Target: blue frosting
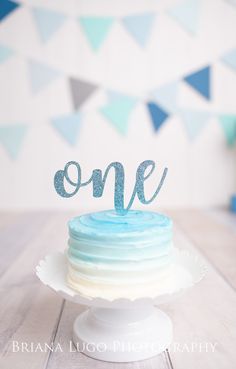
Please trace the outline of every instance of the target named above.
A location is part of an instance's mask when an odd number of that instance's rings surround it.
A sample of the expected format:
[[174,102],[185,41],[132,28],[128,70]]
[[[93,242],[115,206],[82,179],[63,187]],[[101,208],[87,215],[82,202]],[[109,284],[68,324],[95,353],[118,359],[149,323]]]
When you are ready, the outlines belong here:
[[113,210],[105,211],[83,215],[72,219],[68,222],[70,238],[69,241],[69,256],[75,260],[81,260],[90,262],[103,263],[132,262],[158,258],[168,255],[171,247],[172,235],[172,221],[164,215],[158,213],[145,211],[131,210],[125,215],[119,215]]

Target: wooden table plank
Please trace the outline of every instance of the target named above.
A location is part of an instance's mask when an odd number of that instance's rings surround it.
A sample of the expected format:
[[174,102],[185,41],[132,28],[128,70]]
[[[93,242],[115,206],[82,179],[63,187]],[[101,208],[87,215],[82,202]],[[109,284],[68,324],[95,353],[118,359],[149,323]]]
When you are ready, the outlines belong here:
[[0,243],[1,247],[4,251],[4,257],[0,257],[0,277],[7,269],[18,257],[23,251],[26,246],[34,237],[38,237],[43,227],[48,220],[49,219],[49,215],[45,213],[26,213],[21,215],[21,217],[13,217],[12,222],[5,221],[5,227],[0,229]]
[[217,222],[223,223],[223,224],[229,228],[235,233],[236,233],[236,213],[234,213],[226,209],[222,208],[218,209],[211,209],[207,211],[207,215],[208,214],[213,218],[217,220]]
[[[170,356],[175,369],[195,368],[234,369],[236,366],[236,353],[235,349],[236,335],[236,295],[235,291],[227,282],[215,269],[210,263],[205,260],[208,270],[206,277],[196,286],[190,290],[186,291],[184,295],[175,301],[163,306],[164,310],[169,314],[173,321],[174,327],[174,342],[170,348]],[[177,247],[187,249],[198,254],[201,259],[201,254],[195,249],[193,244],[182,232],[175,227],[175,243]],[[191,349],[191,343],[198,343],[197,351],[189,353],[187,349]],[[209,352],[204,352],[206,343],[208,343]],[[215,351],[213,352],[210,345],[216,344]],[[202,344],[202,348],[203,352],[199,352],[199,344]]]
[[201,252],[214,266],[223,277],[236,289],[236,233],[225,224],[218,219],[213,217],[210,213],[198,210],[189,210],[187,211],[173,211],[169,212],[170,215],[176,223],[185,233],[188,237]]
[[[18,306],[18,309],[13,309],[15,315],[11,314],[13,320],[18,315],[20,309],[20,319],[17,325],[10,326],[11,330],[10,332],[7,331],[3,333],[10,336],[4,349],[0,363],[1,369],[24,369],[28,368],[33,369],[40,369],[44,368],[50,353],[45,344],[53,347],[53,341],[55,329],[57,326],[62,304],[61,298],[44,286],[40,286],[28,302],[28,304]],[[30,297],[26,295],[25,298]]]
[[[68,352],[68,343],[71,337],[72,323],[78,313],[85,308],[66,302],[64,309],[60,298],[49,289],[41,284],[34,275],[34,268],[40,258],[54,250],[62,250],[66,247],[67,235],[66,221],[73,215],[69,213],[50,213],[46,218],[44,213],[39,213],[38,217],[28,214],[22,219],[15,217],[11,225],[10,218],[4,219],[6,232],[0,226],[0,237],[2,231],[8,233],[9,246],[17,247],[17,239],[11,238],[11,229],[15,235],[20,237],[21,250],[15,254],[10,252],[7,257],[10,264],[5,270],[0,281],[0,343],[2,350],[0,369],[21,369],[25,368],[42,369],[80,368],[87,369],[95,368],[130,369],[163,369],[172,368],[166,353],[152,359],[141,362],[126,364],[117,364],[100,362],[87,357],[82,354]],[[178,344],[177,351],[183,350],[185,352],[174,352],[176,347],[170,346],[170,355],[174,369],[196,368],[233,369],[236,365],[236,354],[234,353],[236,320],[235,314],[236,306],[236,292],[229,284],[234,282],[233,273],[227,272],[226,267],[233,264],[234,247],[235,233],[231,228],[209,215],[196,212],[180,212],[172,212],[174,219],[184,232],[176,227],[175,238],[177,246],[193,250],[195,246],[199,248],[200,253],[213,263],[208,265],[209,272],[205,280],[188,292],[178,300],[162,307],[173,319],[175,332],[174,341]],[[30,342],[34,344],[54,341],[54,347],[61,342],[63,349],[63,354],[59,351],[54,352],[12,353],[12,340]],[[215,352],[201,353],[197,352],[189,353],[185,349],[193,342],[217,343]],[[223,252],[217,237],[212,235],[214,231],[223,239],[225,247]],[[28,235],[31,225],[33,231]],[[221,253],[223,262],[220,262]]]
[[[66,245],[65,241],[67,236],[66,222],[68,218],[67,214],[55,214],[45,221],[44,227],[31,238],[24,238],[28,241],[27,245],[24,244],[23,250],[12,263],[0,279],[1,306],[0,313],[0,321],[1,351],[2,355],[0,363],[0,368],[9,369],[22,369],[27,367],[40,369],[44,367],[44,363],[46,363],[49,353],[40,351],[36,353],[20,352],[16,353],[12,352],[12,341],[27,342],[32,342],[35,346],[37,342],[46,343],[50,343],[54,331],[57,327],[61,309],[62,299],[46,287],[42,285],[35,275],[35,267],[40,259],[54,250],[64,250]],[[27,232],[29,227],[33,226],[33,222],[37,221],[33,216],[26,226],[21,232]]]

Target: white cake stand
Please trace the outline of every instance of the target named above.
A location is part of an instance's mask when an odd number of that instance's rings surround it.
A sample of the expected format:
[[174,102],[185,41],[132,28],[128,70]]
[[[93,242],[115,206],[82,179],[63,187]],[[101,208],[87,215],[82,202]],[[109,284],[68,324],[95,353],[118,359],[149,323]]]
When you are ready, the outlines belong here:
[[90,308],[78,316],[74,322],[73,331],[73,341],[78,350],[91,357],[99,360],[117,362],[128,362],[142,360],[149,358],[158,354],[165,350],[172,342],[172,323],[169,317],[165,313],[153,306],[167,302],[180,295],[183,291],[197,283],[202,279],[206,272],[206,268],[198,258],[185,251],[180,251],[175,248],[175,261],[172,274],[162,286],[157,286],[155,297],[149,298],[145,297],[133,300],[125,299],[119,299],[111,301],[103,298],[91,298],[77,293],[66,285],[67,263],[65,255],[59,252],[48,256],[43,260],[41,260],[36,268],[36,274],[43,283],[51,288],[64,298],[73,302],[90,306]]

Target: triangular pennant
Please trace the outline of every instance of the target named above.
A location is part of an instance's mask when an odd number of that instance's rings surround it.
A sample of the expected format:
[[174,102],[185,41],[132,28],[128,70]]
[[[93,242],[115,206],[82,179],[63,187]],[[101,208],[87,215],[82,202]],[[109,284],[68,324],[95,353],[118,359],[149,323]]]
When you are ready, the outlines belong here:
[[31,87],[33,93],[36,93],[45,88],[59,76],[59,72],[44,64],[38,63],[40,62],[30,61],[29,64],[29,71]]
[[75,145],[77,142],[80,126],[81,120],[81,116],[80,112],[75,114],[71,114],[63,116],[53,118],[52,120],[52,124],[54,127],[65,140],[71,145]]
[[209,101],[211,98],[210,84],[211,74],[211,70],[210,66],[208,66],[204,68],[185,77],[184,80],[186,82],[194,89],[198,92]]
[[145,13],[143,14],[127,16],[121,19],[124,25],[127,30],[137,42],[142,47],[146,45],[149,36],[154,22],[155,16],[155,14],[151,13]]
[[171,83],[169,83],[154,90],[151,94],[153,99],[159,103],[164,108],[173,113],[176,112],[177,108],[177,98],[178,92],[179,82],[175,81]]
[[13,51],[9,48],[3,45],[0,45],[0,63],[2,63],[6,61],[7,59],[13,55]]
[[200,11],[200,4],[199,0],[188,0],[178,4],[169,10],[168,12],[185,30],[193,34],[196,34],[198,27],[198,23]]
[[0,142],[3,146],[11,158],[14,159],[16,158],[19,152],[21,147],[26,133],[27,127],[26,125],[22,125],[19,124],[15,125],[1,125],[0,128]]
[[169,116],[169,113],[164,110],[158,105],[154,102],[149,102],[148,101],[147,106],[152,122],[155,131],[156,131],[160,130],[159,129],[164,123]]
[[127,132],[128,128],[128,123],[130,115],[137,101],[136,98],[131,97],[123,95],[122,97],[115,99],[111,101],[101,109],[102,114],[112,123],[119,133],[123,134],[124,136]]
[[69,81],[72,97],[74,109],[76,110],[94,93],[96,89],[97,91],[98,86],[86,81],[78,79],[72,78],[70,78]]
[[211,113],[207,112],[196,111],[186,110],[182,110],[180,114],[181,114],[182,120],[186,131],[188,136],[191,140],[194,140],[201,132],[204,128],[208,120],[211,116]]
[[99,49],[111,27],[114,21],[114,19],[110,17],[80,17],[79,20],[82,28],[91,46],[95,51]]
[[65,17],[63,14],[43,8],[33,8],[32,11],[35,19],[36,25],[42,41],[45,42],[59,29],[64,22],[65,21]]
[[227,53],[222,57],[222,61],[228,66],[234,69],[235,71],[236,69],[236,48]]
[[13,1],[7,0],[0,0],[0,21],[1,21],[6,17],[12,13],[18,6],[19,8],[19,4]]
[[228,145],[231,146],[236,142],[236,115],[220,115],[219,117],[220,123],[223,129]]

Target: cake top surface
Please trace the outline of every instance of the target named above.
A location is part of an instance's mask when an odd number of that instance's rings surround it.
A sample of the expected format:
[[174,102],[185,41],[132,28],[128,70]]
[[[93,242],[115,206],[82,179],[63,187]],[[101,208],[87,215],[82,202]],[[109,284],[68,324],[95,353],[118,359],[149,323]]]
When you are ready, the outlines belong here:
[[155,212],[135,210],[129,210],[126,215],[118,215],[115,210],[106,210],[104,211],[86,214],[73,218],[68,223],[70,236],[77,238],[89,236],[103,237],[115,235],[119,237],[140,235],[140,233],[144,234],[160,232],[170,231],[172,227],[172,223],[171,219],[164,215]]

